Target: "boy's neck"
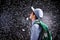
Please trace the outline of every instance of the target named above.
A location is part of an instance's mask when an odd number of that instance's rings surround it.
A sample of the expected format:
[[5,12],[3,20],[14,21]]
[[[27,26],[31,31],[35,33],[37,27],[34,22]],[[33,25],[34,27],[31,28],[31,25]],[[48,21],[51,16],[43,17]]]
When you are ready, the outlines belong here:
[[33,21],[37,19],[33,18],[32,21]]

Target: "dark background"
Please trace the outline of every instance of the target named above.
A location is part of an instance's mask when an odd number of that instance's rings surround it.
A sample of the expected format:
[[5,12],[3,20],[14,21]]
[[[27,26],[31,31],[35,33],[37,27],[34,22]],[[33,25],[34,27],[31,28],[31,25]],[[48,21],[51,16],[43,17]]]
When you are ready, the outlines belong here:
[[0,0],[0,40],[29,40],[30,38],[30,30],[29,30],[31,26],[31,21],[28,20],[27,22],[26,18],[29,17],[29,13],[30,14],[32,10],[29,8],[32,6],[35,8],[41,8],[43,10],[44,14],[44,16],[42,20],[44,22],[48,25],[49,29],[50,30],[52,34],[53,40],[60,40],[60,24],[59,26],[60,22],[59,18],[60,20],[59,16],[60,17],[59,13],[60,15],[59,9],[60,11],[60,2],[57,0]]

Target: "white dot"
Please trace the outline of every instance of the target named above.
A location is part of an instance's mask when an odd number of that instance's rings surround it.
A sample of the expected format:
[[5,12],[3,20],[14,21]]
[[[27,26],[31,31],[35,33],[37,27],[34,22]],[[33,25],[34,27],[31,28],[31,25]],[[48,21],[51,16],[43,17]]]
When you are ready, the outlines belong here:
[[27,21],[29,18],[26,18]]
[[22,31],[25,31],[25,29],[22,29]]

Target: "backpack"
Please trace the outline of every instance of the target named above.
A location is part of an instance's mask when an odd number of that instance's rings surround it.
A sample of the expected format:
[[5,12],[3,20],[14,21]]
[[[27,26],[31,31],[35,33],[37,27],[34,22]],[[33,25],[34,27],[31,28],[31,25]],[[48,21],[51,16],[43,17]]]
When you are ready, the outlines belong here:
[[[51,35],[51,32],[49,32],[48,27],[44,22],[36,20],[34,24],[38,24],[39,26],[41,26],[42,29],[40,36],[42,38],[40,40],[52,40],[52,35]],[[39,39],[38,40],[39,40]]]

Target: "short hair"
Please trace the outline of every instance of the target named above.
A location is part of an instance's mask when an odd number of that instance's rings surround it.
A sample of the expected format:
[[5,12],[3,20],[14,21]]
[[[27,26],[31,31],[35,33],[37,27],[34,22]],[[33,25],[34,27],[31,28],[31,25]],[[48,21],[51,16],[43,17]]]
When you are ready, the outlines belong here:
[[38,18],[33,11],[33,16],[34,14],[37,20]]

